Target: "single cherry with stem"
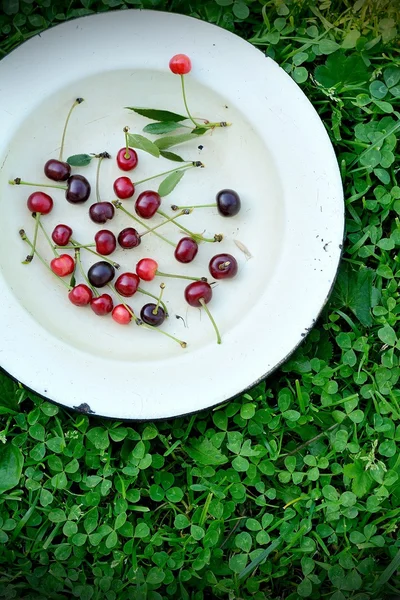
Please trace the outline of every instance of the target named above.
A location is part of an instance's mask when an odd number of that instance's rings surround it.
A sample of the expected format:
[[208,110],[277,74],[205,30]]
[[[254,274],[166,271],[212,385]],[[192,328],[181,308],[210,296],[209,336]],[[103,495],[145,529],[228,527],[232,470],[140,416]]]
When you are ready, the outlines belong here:
[[145,219],[149,219],[154,216],[157,212],[161,204],[161,197],[158,193],[154,191],[149,190],[141,193],[138,197],[135,203],[135,211],[141,218]]
[[186,111],[189,119],[194,124],[195,128],[208,129],[212,129],[216,127],[226,127],[232,124],[223,121],[221,122],[211,122],[203,119],[204,123],[200,123],[193,118],[189,109],[185,89],[185,80],[184,76],[190,72],[192,67],[190,58],[184,54],[176,54],[169,60],[169,67],[172,73],[179,75],[181,79],[181,86],[183,99]]
[[112,158],[108,152],[103,152],[95,156],[98,158],[98,163],[96,173],[96,201],[89,209],[89,215],[91,220],[96,223],[102,224],[106,223],[107,220],[111,220],[113,218],[115,211],[113,204],[110,202],[101,200],[100,191],[100,171],[102,160]]
[[217,325],[210,312],[207,305],[212,299],[212,288],[206,281],[197,281],[188,285],[185,290],[185,299],[190,306],[203,308],[207,314],[215,330],[217,338],[217,343],[221,345],[221,337]]
[[32,215],[35,219],[35,225],[33,243],[32,251],[26,258],[23,264],[29,264],[33,259],[35,252],[36,245],[37,241],[38,231],[40,224],[40,219],[42,214],[46,215],[46,214],[50,213],[53,207],[53,200],[49,195],[42,192],[34,192],[28,197],[27,204],[28,208],[32,213]]
[[76,204],[85,202],[90,196],[91,188],[90,184],[84,176],[80,175],[71,175],[67,181],[67,185],[59,185],[36,183],[24,181],[18,177],[8,182],[11,185],[24,185],[38,187],[43,187],[55,189],[60,189],[65,191],[65,196],[68,202]]
[[115,236],[111,231],[107,230],[99,230],[95,235],[96,252],[101,255],[106,256],[110,255],[115,251],[117,243]]
[[116,160],[119,168],[124,171],[128,171],[132,170],[137,167],[138,161],[138,157],[136,151],[132,148],[129,147],[128,137],[129,127],[124,127],[123,131],[125,135],[125,146],[118,151]]
[[137,262],[136,268],[136,272],[140,278],[145,281],[151,281],[157,276],[175,278],[188,280],[193,281],[207,281],[207,279],[203,277],[199,278],[175,274],[165,273],[158,270],[158,263],[154,259],[150,258],[144,258]]
[[93,298],[93,293],[89,286],[85,284],[78,284],[69,292],[68,297],[71,303],[79,307],[86,306],[90,304]]
[[230,217],[237,215],[241,208],[241,202],[239,194],[235,191],[230,189],[224,189],[217,193],[216,198],[216,203],[184,206],[171,205],[171,209],[174,211],[185,209],[210,208],[217,208],[221,216]]
[[56,181],[66,181],[70,177],[71,171],[71,167],[68,163],[63,161],[63,152],[67,128],[73,109],[84,101],[83,98],[77,98],[72,105],[69,111],[65,122],[62,136],[59,156],[59,160],[51,159],[45,163],[44,170],[45,175],[50,179]]
[[117,279],[114,284],[115,288],[120,295],[124,297],[130,297],[134,295],[137,291],[139,287],[140,281],[139,276],[135,273],[126,272],[121,274]]
[[219,280],[223,279],[227,279],[235,277],[238,271],[238,264],[234,256],[230,254],[225,253],[221,253],[212,257],[209,263],[209,271],[213,278]]
[[161,291],[158,299],[157,304],[149,303],[143,306],[140,313],[140,316],[143,321],[149,325],[154,327],[158,327],[165,321],[166,315],[165,311],[162,306],[160,306],[163,293],[165,288],[165,284],[161,282],[160,287]]
[[109,263],[105,261],[99,261],[90,267],[87,276],[89,281],[92,286],[96,288],[100,288],[105,286],[111,282],[115,275],[115,270],[113,266]]
[[50,265],[51,270],[59,277],[64,277],[70,275],[74,272],[75,268],[75,262],[73,258],[68,254],[61,254],[51,260]]
[[19,229],[19,234],[22,240],[28,244],[34,253],[46,268],[48,270],[52,273],[52,275],[56,276],[59,281],[70,291],[71,287],[52,269],[41,255],[36,248],[34,250],[33,244],[27,236],[24,230],[22,228],[20,231]]
[[119,324],[123,325],[127,325],[131,322],[133,313],[132,309],[128,305],[122,304],[117,304],[112,310],[112,316],[113,320]]
[[[112,202],[115,207],[120,210],[132,219],[138,223],[148,231],[152,231],[152,228],[124,208],[119,200],[117,200],[112,201]],[[175,244],[160,234],[158,232],[154,231],[154,235],[155,235],[167,243],[175,248]]]
[[183,237],[178,243],[175,250],[174,255],[177,261],[184,263],[189,263],[193,261],[196,256],[198,252],[198,245],[196,241],[192,238],[188,237]]

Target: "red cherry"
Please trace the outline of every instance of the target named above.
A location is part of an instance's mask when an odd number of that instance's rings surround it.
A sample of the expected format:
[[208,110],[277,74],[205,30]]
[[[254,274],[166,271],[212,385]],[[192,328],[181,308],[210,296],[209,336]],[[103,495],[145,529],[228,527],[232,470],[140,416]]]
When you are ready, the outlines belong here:
[[64,277],[73,273],[75,268],[75,263],[73,259],[70,255],[66,254],[61,254],[60,256],[55,258],[51,261],[50,266],[52,270],[56,275],[60,277]]
[[130,178],[125,176],[123,176],[116,179],[113,185],[114,192],[119,199],[127,199],[133,196],[135,191],[134,185]]
[[45,163],[44,170],[45,175],[49,178],[55,181],[66,181],[70,177],[71,173],[71,166],[66,162],[54,159],[50,159]]
[[129,297],[133,296],[136,292],[139,286],[140,282],[139,276],[137,274],[128,272],[120,275],[115,282],[115,288],[120,295],[125,297]]
[[116,249],[116,240],[115,236],[111,231],[107,230],[99,230],[95,235],[96,251],[100,254],[104,256],[109,255]]
[[113,310],[112,311],[112,318],[119,324],[124,325],[129,324],[132,318],[132,316],[128,309],[122,304],[118,304],[120,305],[115,306]]
[[133,148],[129,148],[129,157],[127,158],[125,157],[127,150],[125,146],[118,151],[117,156],[117,163],[119,168],[124,171],[128,171],[132,170],[137,166],[138,162],[138,158],[137,154]]
[[171,71],[175,74],[184,75],[190,72],[192,67],[190,58],[184,54],[177,54],[172,57],[169,63],[169,67]]
[[158,267],[158,263],[154,260],[150,258],[143,258],[137,263],[136,268],[136,272],[141,279],[147,281],[152,281],[156,274]]
[[177,260],[182,263],[189,263],[194,260],[198,252],[198,245],[196,241],[189,237],[184,237],[178,243],[175,250],[174,255]]
[[118,242],[121,247],[125,249],[130,249],[139,246],[141,242],[141,238],[137,230],[131,227],[129,227],[124,229],[119,233],[118,238]]
[[209,263],[209,270],[213,278],[217,279],[217,280],[221,279],[234,278],[238,271],[238,265],[236,259],[230,254],[223,253],[214,256]]
[[58,224],[54,229],[51,236],[55,244],[59,246],[66,246],[69,242],[73,232],[71,228],[67,225],[63,224]]
[[212,289],[210,285],[206,282],[202,281],[195,281],[187,286],[185,290],[185,298],[189,305],[195,307],[201,307],[200,299],[203,299],[205,304],[209,303],[212,297]]
[[48,214],[52,210],[53,206],[53,201],[51,197],[47,194],[43,192],[34,192],[28,197],[27,204],[29,211],[44,214]]
[[68,297],[72,304],[79,306],[84,306],[89,305],[93,297],[93,294],[91,290],[87,285],[83,284],[78,284],[69,292]]
[[113,307],[113,301],[111,296],[107,294],[103,294],[98,297],[92,299],[90,304],[91,308],[96,315],[101,316],[108,314],[112,311]]
[[135,204],[135,209],[137,214],[144,219],[148,219],[154,216],[161,204],[161,197],[158,193],[154,191],[149,190],[141,193],[138,197]]

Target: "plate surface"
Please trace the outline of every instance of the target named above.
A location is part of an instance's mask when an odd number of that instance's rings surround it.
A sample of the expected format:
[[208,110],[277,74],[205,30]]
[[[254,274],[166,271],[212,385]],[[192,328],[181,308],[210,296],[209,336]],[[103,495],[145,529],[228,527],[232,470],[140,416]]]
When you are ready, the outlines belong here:
[[[87,403],[95,414],[122,419],[157,419],[197,411],[229,399],[267,375],[291,353],[312,326],[331,290],[340,258],[344,223],[343,193],[336,158],[323,124],[302,91],[278,65],[239,37],[216,27],[185,16],[149,11],[126,10],[82,18],[55,27],[25,43],[0,62],[0,216],[3,230],[0,237],[1,349],[0,365],[11,375],[46,398],[71,408]],[[172,194],[163,200],[166,213],[171,204],[212,203],[218,190],[228,187],[239,191],[243,208],[235,218],[224,219],[213,209],[198,210],[180,221],[192,230],[225,234],[222,244],[203,244],[194,263],[182,266],[174,260],[172,248],[154,236],[147,236],[139,248],[114,254],[123,271],[133,271],[138,258],[154,256],[161,270],[199,276],[206,275],[209,258],[220,251],[232,252],[239,261],[239,273],[235,280],[218,282],[209,306],[221,330],[223,343],[217,346],[213,329],[203,311],[185,306],[182,281],[168,279],[165,298],[170,314],[164,330],[188,342],[187,350],[155,332],[116,325],[111,318],[97,318],[89,308],[79,309],[69,304],[64,287],[35,259],[29,266],[20,264],[28,250],[17,234],[22,226],[32,235],[33,223],[25,201],[34,188],[8,186],[8,180],[16,177],[46,183],[42,165],[51,157],[56,158],[65,116],[73,100],[80,95],[86,99],[72,114],[64,155],[108,151],[114,156],[123,143],[122,127],[129,125],[132,132],[140,132],[149,121],[123,108],[132,105],[183,111],[179,79],[168,70],[169,57],[182,51],[192,57],[193,69],[187,79],[187,91],[193,115],[234,123],[176,149],[188,160],[202,160],[207,168],[190,170]],[[55,209],[42,220],[49,233],[56,223],[67,222],[73,229],[75,238],[87,244],[99,228],[88,219],[88,204],[70,205],[60,190],[54,190]],[[175,163],[139,152],[139,165],[131,177],[137,180],[174,167]],[[114,160],[103,161],[100,186],[102,200],[113,200],[112,181],[121,174]],[[134,223],[119,212],[105,227],[116,233]],[[87,176],[94,189],[96,161],[88,167],[73,170]],[[162,233],[176,243],[181,235],[177,227],[165,225]],[[147,299],[137,294],[128,303],[138,312]],[[253,257],[249,259],[234,242],[244,243]],[[160,279],[143,287],[156,294]],[[52,258],[43,238],[39,246],[44,255]],[[84,255],[86,268],[95,261]],[[123,205],[133,211],[132,199]]]

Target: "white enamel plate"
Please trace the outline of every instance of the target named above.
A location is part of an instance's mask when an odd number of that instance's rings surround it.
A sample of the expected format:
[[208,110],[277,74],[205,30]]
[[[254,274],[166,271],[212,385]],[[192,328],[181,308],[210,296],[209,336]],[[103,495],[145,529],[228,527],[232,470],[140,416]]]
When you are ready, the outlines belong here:
[[[188,17],[157,12],[129,10],[86,17],[56,27],[22,45],[0,62],[0,217],[1,366],[9,374],[44,397],[68,407],[81,407],[99,415],[121,419],[155,419],[185,414],[216,405],[249,388],[279,365],[298,345],[321,311],[332,287],[340,259],[344,225],[342,188],[336,159],[323,124],[302,91],[278,65],[242,39],[216,27]],[[242,209],[236,217],[222,218],[215,209],[199,209],[180,221],[195,232],[223,233],[222,244],[203,243],[194,262],[185,266],[175,261],[172,248],[150,233],[138,248],[117,252],[111,257],[122,265],[120,271],[133,271],[140,257],[155,257],[161,271],[206,277],[210,258],[221,251],[234,254],[239,264],[238,277],[215,284],[209,307],[221,331],[222,345],[217,345],[214,330],[204,311],[186,305],[183,294],[185,281],[166,279],[165,299],[170,315],[163,329],[187,342],[186,349],[156,332],[116,324],[110,317],[97,317],[89,307],[77,308],[68,301],[65,287],[35,258],[30,265],[21,264],[29,250],[17,233],[23,227],[31,237],[35,225],[25,202],[35,188],[10,186],[7,180],[17,178],[49,184],[42,167],[49,158],[57,158],[64,119],[75,97],[86,99],[72,113],[64,155],[108,151],[114,158],[102,164],[100,187],[102,200],[113,200],[113,180],[121,175],[114,157],[124,142],[122,130],[125,125],[138,134],[149,121],[123,107],[138,106],[183,111],[179,77],[168,71],[169,58],[178,52],[191,56],[193,68],[185,80],[191,112],[197,117],[234,124],[172,149],[190,160],[203,160],[206,169],[190,169],[171,195],[163,199],[164,212],[171,213],[170,205],[212,203],[218,190],[231,187],[241,195]],[[72,226],[76,240],[88,244],[100,226],[89,221],[88,208],[95,195],[85,204],[69,205],[62,190],[53,190],[54,210],[41,220],[49,233],[58,222]],[[178,165],[139,151],[139,166],[129,175],[138,180]],[[122,228],[136,225],[120,212],[104,226],[117,234]],[[96,166],[95,162],[76,170],[88,178],[94,191]],[[162,233],[176,243],[182,235],[178,228],[168,223]],[[146,298],[137,294],[127,301],[138,314]],[[50,260],[53,255],[45,239],[40,235],[38,249]],[[157,295],[160,278],[142,286]],[[85,269],[97,259],[83,252]],[[123,203],[133,213],[133,199]],[[157,190],[158,180],[147,186]]]

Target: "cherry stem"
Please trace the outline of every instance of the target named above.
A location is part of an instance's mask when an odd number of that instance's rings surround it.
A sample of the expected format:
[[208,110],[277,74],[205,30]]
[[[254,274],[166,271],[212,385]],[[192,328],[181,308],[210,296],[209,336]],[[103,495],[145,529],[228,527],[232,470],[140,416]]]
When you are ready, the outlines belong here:
[[15,178],[14,180],[10,180],[7,182],[11,185],[24,185],[38,187],[43,187],[57,189],[61,189],[65,191],[69,188],[67,186],[51,185],[53,184],[36,183],[28,182],[24,181],[19,178]]
[[53,243],[43,225],[41,221],[39,221],[39,226],[46,239],[50,246],[56,258],[57,256],[58,258],[59,254],[56,250]]
[[145,235],[153,232],[160,227],[172,221],[173,221],[179,217],[185,215],[190,214],[191,211],[187,210],[183,210],[177,215],[169,218],[164,221],[153,228],[147,230],[147,231],[140,235],[141,238]]
[[125,159],[129,159],[130,157],[130,151],[128,137],[129,127],[127,126],[123,129],[125,136],[125,142],[126,148],[125,155]]
[[[147,291],[142,288],[138,287],[137,290],[139,292],[152,298],[156,300],[159,300],[159,297],[158,297],[151,293]],[[168,310],[165,304],[165,303],[160,300],[160,304],[161,304],[167,317],[168,317]]]
[[[215,234],[214,238],[206,238],[202,235],[193,233],[193,232],[177,223],[175,223],[172,219],[171,222],[172,222],[183,231],[189,234],[196,241],[210,242],[211,243],[218,242],[222,241],[224,235],[220,234]],[[169,218],[167,214],[160,210],[156,211],[162,216],[165,218]]]
[[84,100],[85,99],[79,97],[75,100],[70,109],[66,119],[63,131],[61,142],[59,157],[59,160],[62,161],[66,133],[69,121],[74,108],[79,104],[81,104]]
[[98,297],[100,295],[96,288],[93,287],[90,282],[83,267],[81,262],[80,249],[79,247],[75,247],[75,258],[82,275],[87,284],[92,291],[94,295]]
[[161,282],[160,287],[161,291],[160,292],[155,309],[153,309],[152,313],[155,315],[157,315],[160,304],[162,302],[162,298],[165,287],[165,284]]
[[206,312],[215,330],[217,338],[217,343],[221,345],[221,337],[216,323],[204,300],[203,298],[200,298],[199,301],[202,307]]
[[41,213],[37,212],[36,214],[35,212],[35,225],[33,242],[32,247],[32,254],[27,256],[26,258],[26,262],[29,263],[33,260],[35,252],[37,240],[40,221]]
[[189,118],[195,126],[196,128],[200,126],[201,125],[197,122],[195,120],[190,113],[187,101],[185,87],[185,80],[184,75],[181,75],[181,80],[182,94],[185,107],[187,113]]
[[64,249],[73,249],[77,248],[81,249],[82,248],[87,249],[93,247],[97,246],[96,245],[95,243],[91,244],[83,245],[76,243],[78,244],[76,244],[69,246],[61,246],[57,245],[53,246],[53,248]]
[[225,261],[225,262],[220,264],[218,267],[218,269],[222,271],[230,266],[231,262],[229,261]]
[[217,207],[217,204],[215,203],[211,204],[207,204],[197,205],[185,206],[171,205],[171,208],[173,211],[190,209],[192,210],[198,208],[204,208]]
[[157,277],[158,276],[183,279],[193,281],[207,281],[205,277],[197,278],[188,276],[173,274],[164,273],[157,270],[156,273]]
[[174,172],[180,170],[189,169],[195,167],[200,167],[200,166],[204,167],[203,163],[199,161],[193,161],[189,163],[191,164],[186,164],[164,172],[157,174],[136,182],[134,182],[135,187],[136,186],[151,180]]
[[[60,277],[54,273],[47,263],[38,251],[34,247],[32,243],[26,235],[25,231],[22,228],[19,232],[21,239],[27,243],[32,249],[38,258],[43,264],[52,274],[54,276],[70,291],[70,286]],[[26,260],[21,264],[26,264],[32,261]]]
[[77,243],[76,241],[72,239],[70,240],[74,248],[80,248],[78,249],[84,248],[89,252],[90,252],[105,261],[112,265],[114,268],[119,269],[120,265],[117,263],[113,261],[93,250],[89,247],[80,245],[78,241]]
[[[151,232],[152,228],[148,226],[143,222],[123,207],[120,201],[116,200],[112,201],[112,203],[117,209],[121,210],[130,217],[137,222],[147,230]],[[163,240],[167,243],[175,248],[175,244],[157,232],[152,232],[158,237]]]
[[101,163],[102,163],[104,156],[100,156],[98,160],[98,164],[96,172],[96,202],[101,202],[99,188],[99,179]]

